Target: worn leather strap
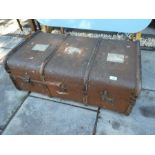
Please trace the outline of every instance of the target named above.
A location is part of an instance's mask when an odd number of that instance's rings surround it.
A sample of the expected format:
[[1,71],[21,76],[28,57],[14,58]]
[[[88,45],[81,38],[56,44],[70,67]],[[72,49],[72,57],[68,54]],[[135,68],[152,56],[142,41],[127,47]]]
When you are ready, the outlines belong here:
[[40,72],[41,80],[42,78],[44,82],[44,70],[49,61],[50,61],[56,52],[60,47],[61,46],[63,45],[65,41],[68,37],[70,35],[66,35],[64,39],[61,41],[63,42],[61,42],[56,46],[52,52],[52,53],[49,54],[43,61],[40,67],[39,74]]
[[101,41],[101,38],[99,38],[97,42],[95,47],[94,48],[89,60],[87,64],[86,70],[84,76],[84,83],[83,98],[83,103],[87,104],[88,92],[88,87],[89,77],[92,67],[98,51]]
[[[45,58],[40,67],[39,71],[41,80],[44,82],[45,82],[45,79],[44,70],[49,61],[50,61],[56,52],[60,47],[61,46],[64,44],[66,39],[68,38],[69,34],[67,34],[62,41],[63,42],[61,42],[56,46],[52,52],[53,53],[51,53]],[[48,91],[48,95],[51,96],[51,94],[47,85],[45,85],[45,86]]]

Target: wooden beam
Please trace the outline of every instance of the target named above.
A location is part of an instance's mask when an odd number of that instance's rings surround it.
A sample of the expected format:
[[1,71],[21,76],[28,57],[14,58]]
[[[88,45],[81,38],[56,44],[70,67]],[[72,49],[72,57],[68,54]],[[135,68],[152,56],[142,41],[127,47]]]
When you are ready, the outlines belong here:
[[34,19],[29,19],[29,23],[32,31],[37,31],[37,29],[36,24]]
[[21,30],[22,32],[23,30],[23,29],[19,19],[16,19],[19,27]]

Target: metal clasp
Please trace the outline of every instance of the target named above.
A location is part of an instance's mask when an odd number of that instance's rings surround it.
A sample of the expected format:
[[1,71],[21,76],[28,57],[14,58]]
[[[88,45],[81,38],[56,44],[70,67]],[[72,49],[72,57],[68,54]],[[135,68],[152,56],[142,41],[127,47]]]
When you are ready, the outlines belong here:
[[108,90],[104,90],[101,94],[101,98],[103,102],[104,101],[111,104],[113,103],[113,99],[109,94],[107,91]]
[[63,83],[62,82],[59,86],[59,91],[62,92],[67,92],[67,86]]
[[59,90],[55,91],[58,93],[56,94],[63,95],[68,95],[69,94],[67,88],[67,87],[63,82],[59,84]]

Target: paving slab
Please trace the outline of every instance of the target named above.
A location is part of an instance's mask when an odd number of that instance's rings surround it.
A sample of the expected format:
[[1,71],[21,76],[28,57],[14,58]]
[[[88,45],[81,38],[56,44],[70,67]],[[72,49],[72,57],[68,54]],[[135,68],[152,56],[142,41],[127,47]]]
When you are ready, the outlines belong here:
[[69,104],[70,105],[79,107],[88,109],[92,110],[96,110],[97,112],[98,108],[99,107],[95,106],[85,105],[81,103],[67,100],[59,99],[61,98],[48,97],[48,96],[37,93],[31,93],[30,96],[41,98],[47,99],[48,100],[55,101],[59,103]]
[[23,38],[10,36],[0,36],[0,48],[7,48],[11,49],[15,47],[21,42],[24,40]]
[[5,57],[11,50],[11,49],[0,48],[0,64],[2,64]]
[[5,71],[2,64],[1,66],[0,64],[0,129],[3,129],[6,125],[14,113],[23,102],[23,101],[27,95],[27,92],[19,91],[17,90],[10,79],[8,74]]
[[3,133],[4,134],[11,134],[16,135],[16,134],[20,135],[24,134],[25,135],[30,134],[34,135],[51,134],[63,135],[78,134],[85,134],[87,135],[92,134],[95,122],[96,116],[96,112],[68,105],[57,103],[53,101],[31,97],[28,97],[15,116],[9,124]]
[[145,89],[155,90],[155,67],[154,69],[155,65],[155,52],[145,51],[141,51],[141,55],[142,61],[141,59],[142,67],[142,87]]
[[103,134],[108,135],[106,134],[114,135],[112,134],[122,135],[120,134],[127,135],[148,135],[155,134],[155,92],[151,91],[143,90],[134,107],[132,112],[129,116],[125,116],[125,115],[113,112],[107,110],[101,109],[98,120],[96,134]]

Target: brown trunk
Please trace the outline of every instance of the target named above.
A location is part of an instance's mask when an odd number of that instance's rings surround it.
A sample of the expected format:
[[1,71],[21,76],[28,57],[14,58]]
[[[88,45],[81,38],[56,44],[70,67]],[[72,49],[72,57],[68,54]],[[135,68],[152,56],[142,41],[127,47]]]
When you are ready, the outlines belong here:
[[95,105],[127,114],[131,111],[131,109],[134,104],[137,95],[139,94],[141,86],[140,61],[140,57],[139,46],[136,42],[107,40],[68,36],[61,34],[57,35],[40,32],[24,43],[20,47],[13,50],[6,59],[5,63],[6,69],[10,74],[11,78],[18,89],[41,93],[47,95],[80,102],[87,104]]

